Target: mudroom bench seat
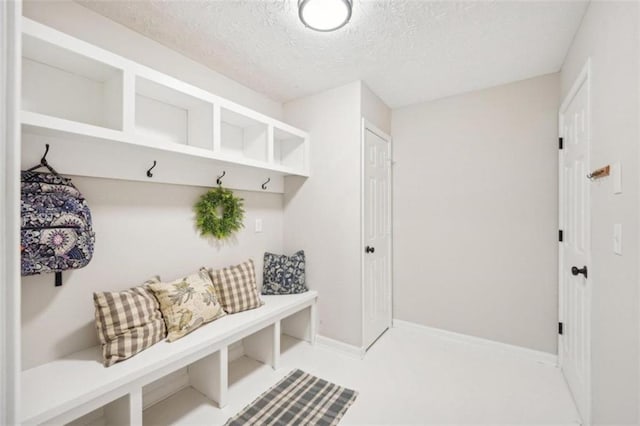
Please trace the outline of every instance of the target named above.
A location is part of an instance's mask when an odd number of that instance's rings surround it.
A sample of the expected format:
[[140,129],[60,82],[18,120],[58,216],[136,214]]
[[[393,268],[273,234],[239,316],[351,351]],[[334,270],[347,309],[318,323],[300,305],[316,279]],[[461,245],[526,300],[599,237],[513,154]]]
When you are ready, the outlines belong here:
[[52,362],[23,371],[21,408],[23,424],[63,424],[103,407],[106,424],[142,424],[143,405],[142,400],[142,387],[179,369],[187,367],[190,385],[223,408],[226,404],[228,356],[228,346],[242,339],[245,355],[277,369],[280,352],[280,337],[283,333],[315,344],[315,331],[317,292],[310,291],[302,294],[278,296],[261,296],[266,303],[260,308],[226,316],[202,327],[174,342],[161,341],[131,358],[107,368],[102,365],[100,347],[95,347],[75,353]]

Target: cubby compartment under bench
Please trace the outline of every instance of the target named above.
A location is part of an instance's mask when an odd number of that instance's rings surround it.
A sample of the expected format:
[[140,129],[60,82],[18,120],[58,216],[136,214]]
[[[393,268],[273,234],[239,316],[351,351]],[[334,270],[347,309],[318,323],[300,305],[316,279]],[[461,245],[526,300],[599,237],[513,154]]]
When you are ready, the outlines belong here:
[[309,291],[298,295],[263,296],[265,304],[260,308],[226,316],[202,327],[174,342],[163,341],[122,362],[106,368],[102,365],[100,348],[96,347],[78,352],[61,359],[22,372],[22,424],[62,424],[70,422],[102,407],[107,424],[122,425],[128,424],[135,425],[142,424],[143,409],[142,392],[143,387],[182,368],[187,368],[190,385],[221,407],[225,407],[228,384],[228,347],[236,342],[243,340],[245,355],[276,368],[279,362],[281,333],[314,343],[315,335],[317,291]]

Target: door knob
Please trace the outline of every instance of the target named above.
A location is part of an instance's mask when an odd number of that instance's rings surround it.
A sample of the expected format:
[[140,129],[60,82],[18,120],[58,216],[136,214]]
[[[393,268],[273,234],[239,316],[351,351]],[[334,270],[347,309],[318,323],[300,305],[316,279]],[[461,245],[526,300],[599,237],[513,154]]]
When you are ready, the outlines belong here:
[[583,266],[582,268],[579,268],[575,266],[574,265],[571,269],[572,274],[575,276],[576,276],[579,274],[583,274],[586,279],[588,276],[587,266]]
[[370,246],[366,246],[365,251],[367,253],[373,253],[375,252],[375,248]]

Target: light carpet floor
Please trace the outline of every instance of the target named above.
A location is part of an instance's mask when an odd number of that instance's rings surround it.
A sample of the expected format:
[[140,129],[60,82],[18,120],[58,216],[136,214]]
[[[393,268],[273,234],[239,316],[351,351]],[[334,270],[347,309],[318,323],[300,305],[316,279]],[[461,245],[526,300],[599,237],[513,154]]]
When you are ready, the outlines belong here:
[[578,415],[559,369],[492,348],[454,341],[432,336],[417,328],[391,328],[369,351],[363,361],[320,346],[312,347],[307,343],[283,336],[280,368],[276,372],[269,367],[244,357],[234,361],[230,367],[228,400],[232,403],[221,410],[192,388],[186,388],[166,400],[147,409],[144,414],[144,425],[205,425],[223,424],[228,419],[295,368],[358,391],[358,397],[341,421],[340,425],[381,425],[404,424],[457,425],[579,425]]

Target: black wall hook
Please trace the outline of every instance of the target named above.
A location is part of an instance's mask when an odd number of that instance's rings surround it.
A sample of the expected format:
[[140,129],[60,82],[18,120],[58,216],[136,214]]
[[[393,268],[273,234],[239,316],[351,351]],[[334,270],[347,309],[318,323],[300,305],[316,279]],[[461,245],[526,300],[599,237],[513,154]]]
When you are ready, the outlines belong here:
[[47,166],[48,164],[48,163],[46,159],[47,156],[50,148],[50,146],[49,144],[45,144],[45,152],[42,158],[41,159],[40,164],[43,166]]
[[263,190],[266,190],[267,189],[267,185],[270,181],[270,178],[269,178],[261,185],[263,186],[261,186]]
[[48,154],[50,148],[50,144],[45,144],[45,152],[41,159],[39,164],[35,166],[28,169],[28,171],[32,171],[40,168],[43,167],[47,168],[50,172],[57,176],[59,176],[58,172],[50,165],[49,165],[47,160],[46,158]]
[[152,172],[151,171],[155,168],[157,164],[156,160],[154,160],[153,163],[152,167],[148,169],[146,173],[147,175],[147,177],[152,178],[153,176]]
[[226,171],[223,171],[222,175],[218,176],[216,181],[217,185],[221,186],[222,184],[222,178],[226,175]]

